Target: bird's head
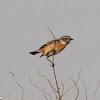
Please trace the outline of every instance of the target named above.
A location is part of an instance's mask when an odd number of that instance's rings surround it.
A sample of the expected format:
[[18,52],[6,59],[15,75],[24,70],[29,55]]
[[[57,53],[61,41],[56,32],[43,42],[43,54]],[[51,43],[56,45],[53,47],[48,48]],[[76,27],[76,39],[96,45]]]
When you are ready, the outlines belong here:
[[69,36],[64,36],[60,38],[60,41],[64,44],[69,44],[71,40],[74,40]]

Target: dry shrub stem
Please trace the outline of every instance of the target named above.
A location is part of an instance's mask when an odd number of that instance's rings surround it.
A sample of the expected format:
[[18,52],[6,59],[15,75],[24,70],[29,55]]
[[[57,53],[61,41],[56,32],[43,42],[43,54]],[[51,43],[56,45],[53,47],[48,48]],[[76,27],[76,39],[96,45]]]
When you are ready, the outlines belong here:
[[100,79],[96,89],[92,100],[94,100],[98,90],[100,83]]
[[23,88],[16,80],[15,75],[11,72],[8,73],[12,74],[13,77],[16,83],[20,88],[22,92],[22,95],[21,100],[23,100],[24,96],[25,92],[24,94],[24,89]]
[[38,73],[38,75],[46,79],[48,82],[50,86],[53,90],[55,93],[56,91],[56,90],[48,78],[44,75],[40,74],[39,70]]
[[61,79],[61,83],[63,87],[62,90],[62,96],[64,92],[64,85]]
[[49,79],[44,75],[40,74],[39,70],[38,73],[38,75],[44,78],[48,81],[48,83],[53,91],[57,99],[57,97],[56,90]]
[[71,86],[66,92],[61,95],[61,97],[68,93],[72,88],[76,85],[80,78],[80,74],[81,70],[80,70],[78,78],[74,85]]
[[31,81],[30,77],[29,75],[29,80],[32,86],[36,87],[46,100],[48,100],[48,99],[45,94],[44,94],[42,90],[44,89],[41,89]]
[[50,98],[50,100],[52,100],[51,95],[43,89],[42,89],[44,93],[46,93]]
[[59,89],[60,89],[58,85],[57,79],[55,71],[55,67],[53,67],[53,70],[56,83],[58,96],[59,96],[59,100],[61,100],[61,97]]
[[55,70],[55,66],[54,59],[55,51],[55,47],[56,43],[54,34],[50,28],[49,29],[49,25],[48,28],[52,35],[54,40],[54,43],[53,56],[52,64],[54,76],[56,84],[58,96],[58,99],[61,100],[60,90],[58,89],[60,89],[58,83]]
[[86,100],[87,100],[87,87],[85,83],[83,81],[83,83],[85,87],[85,92]]
[[78,92],[76,97],[75,100],[77,100],[77,99],[79,95],[79,90],[75,81],[71,78],[70,78],[74,83],[76,87]]

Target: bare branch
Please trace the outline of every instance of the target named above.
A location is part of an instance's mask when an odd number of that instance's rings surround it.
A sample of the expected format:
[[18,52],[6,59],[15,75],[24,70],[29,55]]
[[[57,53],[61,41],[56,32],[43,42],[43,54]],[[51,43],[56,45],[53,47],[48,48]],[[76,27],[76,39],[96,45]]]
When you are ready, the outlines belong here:
[[86,100],[87,100],[87,87],[85,83],[83,81],[83,83],[85,87],[85,92]]
[[53,90],[53,91],[57,92],[56,91],[54,87],[48,78],[44,75],[40,74],[39,70],[38,72],[38,76],[39,75],[47,80],[49,84]]
[[74,83],[77,89],[78,93],[75,99],[76,100],[77,100],[77,99],[79,95],[79,90],[75,81],[71,78],[70,78]]
[[58,96],[59,96],[59,100],[61,100],[61,97],[59,89],[60,89],[58,83],[55,70],[54,57],[55,53],[55,49],[56,43],[54,34],[49,27],[48,25],[48,28],[52,35],[54,39],[54,43],[53,56],[53,63],[52,64],[54,76],[56,84]]
[[22,95],[21,100],[23,100],[24,94],[24,90],[22,86],[16,81],[15,75],[11,72],[8,73],[12,74],[13,77],[16,83],[20,88],[22,92]]
[[54,34],[50,28],[49,27],[47,23],[47,26],[52,35],[54,40],[55,40],[55,38]]
[[92,100],[94,100],[97,93],[98,88],[99,88],[100,83],[100,79],[96,89]]
[[56,83],[58,96],[59,96],[59,100],[61,100],[61,97],[59,89],[60,89],[58,85],[58,83],[55,71],[55,67],[53,67],[54,76]]
[[47,80],[54,93],[57,99],[57,94],[56,93],[57,91],[56,90],[49,79],[44,75],[40,74],[39,70],[38,72],[37,70],[38,74],[39,75]]
[[[61,97],[68,93],[75,85],[75,84],[71,86]],[[79,74],[77,81],[75,82],[77,85],[78,80],[79,82],[80,76],[81,68]]]
[[32,86],[33,85],[35,87],[36,87],[46,100],[48,100],[48,99],[39,87],[33,83],[32,82],[30,78],[30,77],[29,75],[29,80]]
[[47,60],[52,63],[52,67],[54,67],[55,66],[54,61],[55,49],[56,43],[54,34],[48,25],[47,23],[47,26],[52,35],[54,40],[54,44],[53,53],[53,62],[51,62],[48,58]]
[[62,96],[64,92],[64,85],[61,79],[61,83],[63,87],[62,92]]
[[52,100],[51,95],[48,93],[43,89],[42,89],[44,93],[46,93],[50,98],[50,100]]

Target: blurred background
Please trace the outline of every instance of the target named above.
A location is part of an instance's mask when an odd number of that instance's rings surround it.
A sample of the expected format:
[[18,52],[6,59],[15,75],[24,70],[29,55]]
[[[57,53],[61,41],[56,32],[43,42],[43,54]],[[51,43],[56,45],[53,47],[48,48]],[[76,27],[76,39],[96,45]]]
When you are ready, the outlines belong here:
[[[40,73],[46,75],[53,83],[55,85],[52,69],[49,62],[47,61],[45,57],[39,58],[40,54],[33,56],[29,54],[30,51],[34,51],[38,49],[42,45],[48,41],[52,40],[53,38],[50,32],[47,27],[47,22],[51,29],[54,33],[55,37],[58,38],[65,35],[70,35],[74,40],[59,54],[55,56],[56,71],[58,79],[59,84],[61,85],[61,79],[65,85],[65,91],[74,83],[68,78],[71,77],[76,81],[78,77],[81,68],[81,76],[79,81],[77,85],[78,85],[80,92],[79,100],[85,100],[85,89],[82,80],[86,83],[88,91],[88,100],[92,99],[93,96],[98,83],[100,79],[100,5],[100,1],[98,0],[42,0],[0,0],[0,96],[4,96],[4,100],[7,100],[10,92],[11,96],[10,100],[16,100],[17,97],[20,100],[21,96],[21,91],[15,82],[12,76],[9,72],[14,72],[16,79],[23,87],[26,93],[23,100],[29,100],[31,96],[35,100],[40,100],[40,99],[44,100],[43,96],[39,92],[39,91],[30,84],[29,79],[29,74],[34,84],[35,82],[40,88],[44,88],[47,91],[52,95],[53,95],[52,91],[49,86],[46,80],[37,75],[37,69]],[[74,87],[70,92],[63,97],[63,100],[69,99],[70,100],[74,100],[77,91]],[[100,89],[99,87],[95,100],[100,100]]]

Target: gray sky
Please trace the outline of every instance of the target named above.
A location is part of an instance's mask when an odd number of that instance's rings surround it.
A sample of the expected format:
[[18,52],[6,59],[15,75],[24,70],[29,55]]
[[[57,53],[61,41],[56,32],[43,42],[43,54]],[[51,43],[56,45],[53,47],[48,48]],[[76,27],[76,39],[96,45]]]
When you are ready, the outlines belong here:
[[[40,46],[48,41],[53,39],[52,36],[47,27],[47,22],[50,27],[55,34],[55,37],[58,38],[64,35],[70,35],[74,40],[59,54],[55,56],[56,71],[57,73],[59,84],[62,79],[65,84],[66,90],[74,83],[67,77],[71,77],[75,80],[77,80],[78,75],[80,68],[82,69],[81,76],[80,80],[78,84],[80,92],[79,100],[85,100],[84,93],[84,86],[82,83],[83,80],[87,84],[88,90],[88,96],[89,100],[92,99],[95,89],[100,79],[100,0],[0,0],[0,52],[0,70],[0,96],[4,96],[4,100],[7,100],[8,95],[10,90],[11,96],[11,100],[15,100],[16,96],[20,99],[21,93],[20,89],[15,83],[12,77],[8,72],[13,72],[15,75],[17,80],[24,88],[26,92],[36,100],[42,98],[43,98],[36,89],[31,86],[28,79],[30,74],[33,81],[38,85],[45,88],[49,93],[53,94],[48,86],[46,81],[38,76],[36,72],[38,68],[42,74],[47,75],[49,79],[53,79],[52,68],[48,65],[50,64],[44,57],[40,59],[39,55],[33,56],[28,53],[37,49],[40,47]],[[74,88],[72,92],[71,90],[63,99],[64,100],[69,99],[74,100],[76,91]],[[100,100],[100,87],[95,99],[96,100]],[[27,98],[26,94],[24,100],[27,100],[28,96]]]

